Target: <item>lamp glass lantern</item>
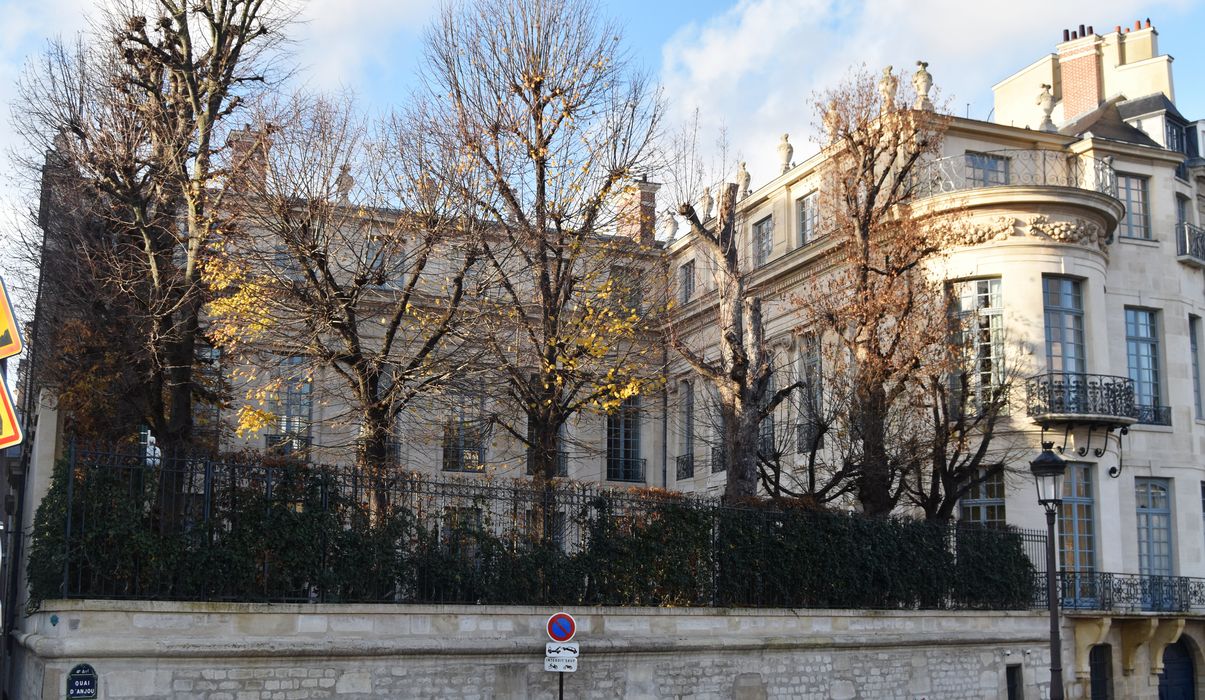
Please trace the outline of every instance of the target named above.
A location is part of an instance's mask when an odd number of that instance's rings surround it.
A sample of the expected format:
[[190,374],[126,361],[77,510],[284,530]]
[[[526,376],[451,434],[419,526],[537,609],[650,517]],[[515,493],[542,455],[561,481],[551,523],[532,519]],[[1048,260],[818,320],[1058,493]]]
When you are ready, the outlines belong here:
[[1043,451],[1030,463],[1030,469],[1035,481],[1039,503],[1048,511],[1054,511],[1061,505],[1063,490],[1063,485],[1066,472],[1066,461],[1052,451],[1053,443],[1043,443]]

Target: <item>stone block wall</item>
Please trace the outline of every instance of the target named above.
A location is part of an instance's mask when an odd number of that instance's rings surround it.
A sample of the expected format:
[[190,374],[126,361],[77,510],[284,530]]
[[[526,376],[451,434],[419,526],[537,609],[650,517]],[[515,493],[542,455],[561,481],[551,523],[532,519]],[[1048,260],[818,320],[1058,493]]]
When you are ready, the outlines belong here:
[[[77,663],[90,663],[99,674],[101,699],[195,698],[206,700],[268,700],[402,698],[555,698],[558,674],[543,671],[544,622],[554,610],[511,606],[266,605],[56,600],[28,619],[17,640],[22,650],[16,675],[22,698],[62,698],[68,672]],[[993,699],[1006,697],[1006,666],[1019,665],[1026,698],[1045,697],[1048,676],[1045,617],[1039,613],[915,612],[585,608],[568,610],[578,619],[579,672],[565,675],[566,698],[800,698]]]

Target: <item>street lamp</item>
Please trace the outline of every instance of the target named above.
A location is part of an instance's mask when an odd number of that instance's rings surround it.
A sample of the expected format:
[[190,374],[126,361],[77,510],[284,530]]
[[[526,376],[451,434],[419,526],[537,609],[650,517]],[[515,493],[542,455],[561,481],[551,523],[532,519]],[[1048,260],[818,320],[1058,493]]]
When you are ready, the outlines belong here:
[[1051,679],[1050,700],[1064,700],[1064,693],[1061,660],[1061,645],[1059,629],[1058,597],[1056,589],[1055,566],[1055,525],[1058,511],[1061,505],[1066,462],[1052,451],[1053,442],[1042,442],[1042,451],[1029,465],[1034,478],[1039,502],[1045,509],[1048,535],[1046,550],[1047,588],[1050,622],[1050,663]]

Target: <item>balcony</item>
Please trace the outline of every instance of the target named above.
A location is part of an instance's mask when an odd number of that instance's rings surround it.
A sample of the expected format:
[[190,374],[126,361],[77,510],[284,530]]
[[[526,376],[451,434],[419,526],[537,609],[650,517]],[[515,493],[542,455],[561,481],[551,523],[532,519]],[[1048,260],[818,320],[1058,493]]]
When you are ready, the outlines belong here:
[[607,470],[606,479],[610,481],[641,483],[645,482],[645,468],[646,460],[642,458],[635,458],[623,457],[609,454],[606,459],[606,466]]
[[[1069,612],[1150,613],[1167,613],[1180,614],[1191,612],[1198,614],[1205,609],[1205,579],[1178,576],[1062,571],[1057,575],[1061,609]],[[1045,572],[1038,572],[1035,579],[1035,607],[1046,608]]]
[[724,450],[722,446],[713,446],[711,449],[711,469],[712,473],[725,472],[727,467],[724,455]]
[[684,454],[676,456],[676,480],[683,480],[694,477],[694,458],[693,454]]
[[1177,260],[1188,265],[1199,268],[1205,268],[1205,229],[1188,223],[1180,223],[1176,227]]
[[1172,424],[1171,417],[1171,406],[1145,405],[1140,405],[1136,407],[1138,417],[1136,423],[1148,425],[1169,426]]
[[1051,372],[1026,379],[1026,414],[1036,423],[1045,427],[1058,423],[1084,423],[1110,428],[1126,427],[1138,421],[1139,409],[1136,404],[1134,383],[1130,378],[1096,374]]
[[1117,180],[1113,168],[1104,160],[1087,156],[1069,154],[1059,150],[1033,150],[1011,149],[981,153],[970,153],[943,158],[926,164],[918,170],[916,196],[923,197],[967,190],[1014,186],[1063,187],[1090,191],[1117,198]]

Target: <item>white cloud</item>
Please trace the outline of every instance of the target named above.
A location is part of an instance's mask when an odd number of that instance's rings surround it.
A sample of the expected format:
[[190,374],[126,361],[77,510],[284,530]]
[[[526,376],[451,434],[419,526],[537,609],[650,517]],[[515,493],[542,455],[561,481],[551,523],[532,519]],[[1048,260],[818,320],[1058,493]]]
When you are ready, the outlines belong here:
[[1065,28],[1091,23],[1100,34],[1149,16],[1157,21],[1160,9],[1185,6],[1182,0],[1146,2],[1139,7],[1125,0],[1015,0],[1005,3],[976,3],[930,0],[742,0],[735,7],[701,24],[686,25],[663,48],[662,78],[671,107],[671,118],[682,119],[699,107],[703,143],[726,126],[731,158],[745,158],[755,186],[769,178],[777,163],[775,147],[781,133],[791,132],[797,162],[815,150],[809,139],[814,130],[813,93],[838,84],[851,68],[863,64],[876,73],[887,63],[911,73],[918,59],[927,60],[939,91],[953,113],[964,114],[969,103],[972,117],[986,118],[991,107],[991,85],[1053,50]]
[[310,0],[305,6],[300,17],[302,21],[295,33],[303,77],[308,77],[314,86],[326,90],[350,88],[360,92],[367,88],[362,82],[366,72],[389,68],[399,55],[407,53],[405,43],[414,43],[420,30],[438,9],[438,0]]

